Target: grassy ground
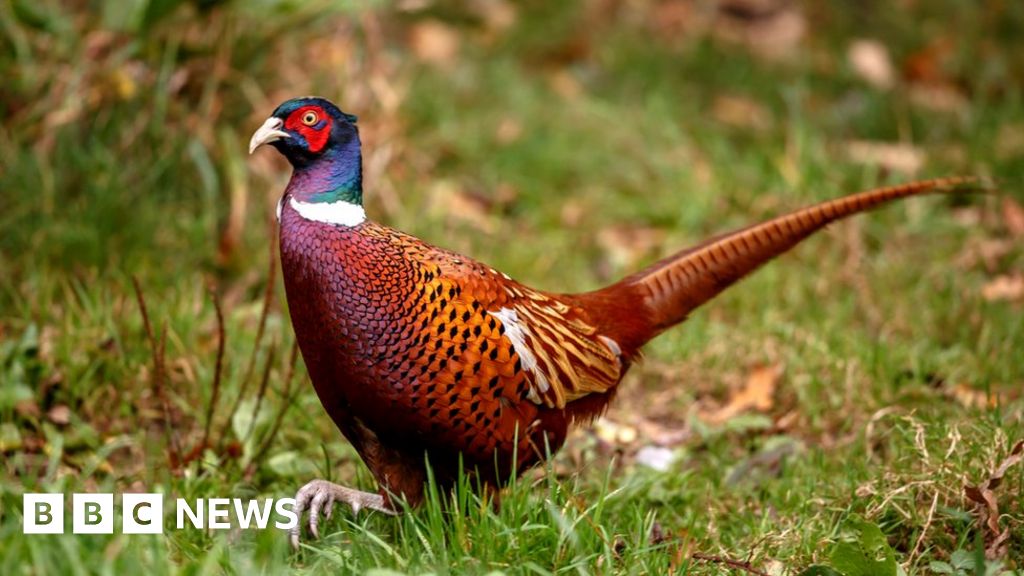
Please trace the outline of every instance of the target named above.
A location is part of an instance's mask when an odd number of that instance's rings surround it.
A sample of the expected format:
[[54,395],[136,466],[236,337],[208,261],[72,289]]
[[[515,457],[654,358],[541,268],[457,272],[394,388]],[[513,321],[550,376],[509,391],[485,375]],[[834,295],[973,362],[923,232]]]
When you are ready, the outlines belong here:
[[[1024,466],[1011,466],[991,495],[999,513],[989,524],[963,487],[984,483],[1024,435],[1021,180],[1024,169],[1024,9],[1018,3],[959,1],[787,5],[777,12],[718,8],[714,2],[424,3],[359,8],[329,3],[93,2],[87,8],[16,0],[0,5],[3,122],[0,135],[0,573],[200,573],[363,572],[377,566],[408,573],[798,573],[817,563],[848,574],[983,574],[987,547],[989,574],[1024,567]],[[625,379],[616,405],[599,426],[577,432],[549,469],[525,476],[494,511],[461,489],[448,512],[436,501],[396,520],[338,509],[321,539],[292,554],[279,531],[168,531],[164,536],[22,536],[21,494],[30,491],[159,491],[184,497],[285,496],[316,475],[371,489],[370,476],[320,408],[299,361],[292,370],[293,339],[277,277],[270,270],[273,205],[287,178],[286,165],[272,153],[245,156],[247,137],[281,99],[309,93],[328,95],[359,116],[366,150],[368,211],[377,219],[483,260],[538,288],[570,291],[596,287],[693,241],[825,198],[917,176],[969,173],[1001,178],[1006,195],[916,200],[834,227],[740,285],[649,346],[646,360]],[[894,80],[871,85],[847,56],[855,40],[875,39],[889,51]],[[675,460],[662,472],[638,462],[640,448],[665,446]],[[146,328],[132,279],[137,279],[151,326]],[[745,405],[744,388],[762,400]]]

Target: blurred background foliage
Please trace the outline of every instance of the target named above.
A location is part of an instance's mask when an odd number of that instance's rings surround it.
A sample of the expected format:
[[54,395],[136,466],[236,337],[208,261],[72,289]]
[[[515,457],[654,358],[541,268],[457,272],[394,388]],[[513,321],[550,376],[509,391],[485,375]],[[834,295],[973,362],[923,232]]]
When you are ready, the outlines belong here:
[[[489,263],[534,286],[561,291],[591,289],[691,242],[826,197],[913,177],[965,173],[999,178],[1007,195],[917,202],[845,225],[756,277],[651,346],[649,361],[627,381],[611,426],[581,435],[561,460],[568,468],[620,456],[628,463],[650,438],[650,421],[683,434],[661,443],[683,454],[688,478],[639,476],[638,506],[657,509],[692,545],[743,549],[763,536],[772,540],[753,554],[810,563],[842,518],[796,506],[785,483],[723,495],[723,479],[734,462],[795,440],[804,476],[849,472],[822,496],[882,523],[912,569],[973,541],[972,506],[959,491],[963,477],[979,478],[1020,433],[1024,214],[1018,188],[1024,169],[1024,3],[1002,0],[796,2],[785,0],[498,0],[369,2],[274,0],[7,0],[0,5],[0,446],[4,454],[4,531],[13,535],[16,505],[27,488],[163,488],[194,496],[226,488],[243,493],[285,493],[320,473],[368,483],[355,455],[339,438],[304,381],[273,266],[273,209],[290,171],[276,154],[245,155],[248,137],[281,100],[310,93],[328,97],[361,119],[369,212],[374,218]],[[914,452],[913,425],[896,423],[885,465],[906,468],[854,499],[849,492],[871,477],[870,466],[847,471],[843,460],[879,450],[862,430],[892,404],[917,411],[936,442],[963,426],[963,451],[947,469],[903,461]],[[694,422],[727,407],[759,364],[786,365],[785,381],[753,418],[709,430]],[[905,492],[912,518],[899,516],[884,489],[939,473],[950,479],[940,502],[951,511],[945,531],[923,528],[934,548],[914,546],[932,495]],[[177,535],[171,555],[194,560],[222,541]],[[732,528],[710,528],[692,509],[725,515],[748,504],[754,508]],[[993,558],[1024,550],[1019,531]],[[643,514],[622,514],[629,529],[649,528]],[[762,504],[783,518],[761,528]],[[582,481],[599,492],[602,464]],[[1021,526],[1019,498],[1010,523]]]

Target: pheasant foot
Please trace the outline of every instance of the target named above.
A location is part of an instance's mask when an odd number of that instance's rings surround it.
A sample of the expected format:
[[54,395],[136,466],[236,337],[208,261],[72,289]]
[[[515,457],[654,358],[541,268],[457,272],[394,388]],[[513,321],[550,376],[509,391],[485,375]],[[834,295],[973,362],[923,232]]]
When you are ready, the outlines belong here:
[[318,527],[321,514],[328,520],[331,516],[334,502],[344,502],[350,505],[354,513],[358,513],[360,509],[365,508],[371,509],[390,515],[396,515],[395,511],[387,505],[381,495],[357,490],[349,488],[323,480],[317,479],[309,482],[299,489],[295,497],[295,511],[299,520],[295,527],[290,530],[289,540],[293,548],[297,549],[301,533],[303,513],[308,510],[309,514],[308,525],[314,538],[319,538]]

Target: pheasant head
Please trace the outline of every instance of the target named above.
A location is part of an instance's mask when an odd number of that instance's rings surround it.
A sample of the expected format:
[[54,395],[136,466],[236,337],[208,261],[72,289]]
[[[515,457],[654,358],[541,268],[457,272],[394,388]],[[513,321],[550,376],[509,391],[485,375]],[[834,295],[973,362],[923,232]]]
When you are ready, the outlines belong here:
[[362,166],[360,141],[355,116],[344,112],[327,100],[314,97],[291,99],[281,104],[252,136],[249,146],[250,154],[266,143],[278,151],[293,165],[293,174],[286,193],[301,204],[318,205],[319,209],[357,207],[361,212],[362,198]]

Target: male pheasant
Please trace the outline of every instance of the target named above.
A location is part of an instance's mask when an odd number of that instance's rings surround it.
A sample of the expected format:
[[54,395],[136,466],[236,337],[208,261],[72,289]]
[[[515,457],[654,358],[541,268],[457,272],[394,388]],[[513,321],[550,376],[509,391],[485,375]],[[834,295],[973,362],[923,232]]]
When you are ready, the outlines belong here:
[[[362,203],[361,154],[356,119],[322,98],[299,98],[282,103],[251,138],[250,152],[267,143],[287,157],[294,170],[278,206],[281,260],[290,313],[299,346],[320,401],[343,434],[353,444],[380,486],[379,494],[370,494],[316,479],[298,490],[296,512],[309,511],[310,530],[316,535],[319,514],[329,514],[335,500],[392,514],[391,495],[400,495],[413,506],[422,501],[428,460],[442,486],[454,482],[460,462],[485,484],[497,486],[561,447],[570,425],[599,416],[614,396],[617,386],[644,344],[730,285],[831,222],[907,196],[961,189],[968,179],[938,179],[873,190],[822,203],[708,241],[663,260],[604,289],[580,294],[551,293],[526,286],[483,264],[366,219]],[[290,535],[295,545],[299,528]]]

